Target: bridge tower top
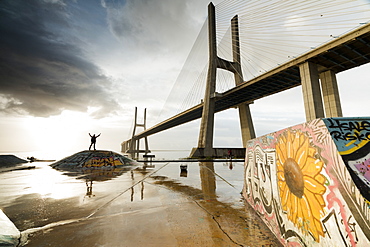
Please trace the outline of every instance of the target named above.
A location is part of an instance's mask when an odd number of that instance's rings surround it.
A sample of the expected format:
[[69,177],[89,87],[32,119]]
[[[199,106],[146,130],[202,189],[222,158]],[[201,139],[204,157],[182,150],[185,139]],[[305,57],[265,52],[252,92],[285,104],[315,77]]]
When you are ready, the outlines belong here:
[[131,153],[133,157],[134,158],[138,158],[140,152],[141,153],[150,153],[147,136],[144,137],[145,150],[140,150],[140,138],[136,137],[136,128],[138,127],[142,127],[144,132],[146,129],[146,108],[144,109],[144,113],[143,122],[139,123],[138,122],[137,111],[137,107],[135,107],[135,119],[133,131],[131,139],[122,143],[121,146],[121,151],[124,152]]

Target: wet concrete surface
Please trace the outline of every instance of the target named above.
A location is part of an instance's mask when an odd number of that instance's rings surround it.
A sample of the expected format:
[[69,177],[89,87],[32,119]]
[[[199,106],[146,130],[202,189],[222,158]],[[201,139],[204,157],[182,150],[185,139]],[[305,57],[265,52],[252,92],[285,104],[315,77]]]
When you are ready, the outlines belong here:
[[[21,232],[22,237],[20,246],[262,246],[281,246],[275,237],[243,199],[240,193],[243,186],[244,173],[243,163],[237,162],[224,162],[175,163],[157,162],[149,166],[138,165],[118,176],[112,176],[108,170],[97,175],[107,178],[100,181],[94,181],[88,178],[65,174],[52,168],[46,162],[33,162],[36,168],[32,170],[17,170],[0,174],[0,206]],[[180,165],[187,165],[187,170],[181,172]]]

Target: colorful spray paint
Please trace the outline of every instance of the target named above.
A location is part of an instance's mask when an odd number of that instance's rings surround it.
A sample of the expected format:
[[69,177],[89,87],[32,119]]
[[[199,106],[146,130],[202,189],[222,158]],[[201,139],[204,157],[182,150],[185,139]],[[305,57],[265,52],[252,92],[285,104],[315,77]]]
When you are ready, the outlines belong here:
[[369,180],[370,148],[370,118],[328,118],[315,120],[254,139],[247,143],[245,166],[245,179],[243,195],[246,200],[258,213],[270,229],[285,246],[370,246],[370,209],[369,196],[370,184]]

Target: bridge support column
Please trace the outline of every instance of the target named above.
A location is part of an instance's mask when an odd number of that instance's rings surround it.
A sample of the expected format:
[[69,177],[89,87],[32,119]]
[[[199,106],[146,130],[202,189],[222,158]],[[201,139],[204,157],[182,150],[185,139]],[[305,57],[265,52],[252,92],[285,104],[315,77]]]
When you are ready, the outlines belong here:
[[203,157],[213,157],[213,138],[214,124],[215,102],[216,73],[217,71],[217,53],[216,34],[215,11],[215,7],[211,2],[208,6],[208,27],[209,49],[209,64],[208,71],[206,88],[203,102],[203,109],[201,122],[200,131],[198,142],[198,148],[203,150]]
[[[235,69],[234,73],[235,83],[236,86],[240,84],[244,81],[241,66],[240,50],[239,33],[239,26],[238,17],[237,15],[232,18],[231,22],[232,42],[233,60],[233,64]],[[238,105],[239,116],[243,146],[245,149],[247,141],[255,138],[255,132],[254,128],[251,114],[249,104],[243,104]]]
[[129,140],[127,141],[125,141],[121,143],[121,152],[126,153],[129,151],[131,141]]
[[340,100],[338,87],[335,73],[334,72],[329,70],[322,73],[320,73],[319,78],[320,78],[323,97],[325,109],[325,113],[326,117],[343,117],[342,112]]
[[317,118],[325,118],[320,87],[318,70],[317,65],[309,61],[304,63],[299,66],[301,79],[302,89],[305,109],[306,117],[306,121],[310,121]]
[[130,142],[129,148],[129,152],[135,159],[136,155],[136,141],[132,135],[132,138]]
[[250,111],[249,104],[242,104],[238,106],[240,122],[242,138],[243,146],[245,149],[247,141],[255,138],[255,132],[251,114]]

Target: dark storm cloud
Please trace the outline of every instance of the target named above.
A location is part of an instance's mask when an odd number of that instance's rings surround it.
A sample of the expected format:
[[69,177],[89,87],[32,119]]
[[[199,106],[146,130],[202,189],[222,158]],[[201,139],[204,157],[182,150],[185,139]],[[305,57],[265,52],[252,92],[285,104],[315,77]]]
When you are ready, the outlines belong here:
[[101,108],[95,117],[101,117],[115,112],[117,105],[109,94],[112,84],[108,78],[102,74],[98,67],[87,59],[82,48],[83,42],[73,35],[77,31],[78,24],[76,20],[75,11],[69,11],[69,7],[76,3],[72,1],[32,0],[23,1],[19,0],[2,0],[0,4],[0,112],[10,113],[14,112],[44,117],[58,114],[65,110],[86,111],[89,106]]

